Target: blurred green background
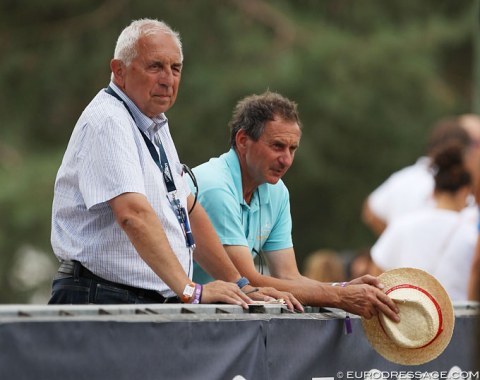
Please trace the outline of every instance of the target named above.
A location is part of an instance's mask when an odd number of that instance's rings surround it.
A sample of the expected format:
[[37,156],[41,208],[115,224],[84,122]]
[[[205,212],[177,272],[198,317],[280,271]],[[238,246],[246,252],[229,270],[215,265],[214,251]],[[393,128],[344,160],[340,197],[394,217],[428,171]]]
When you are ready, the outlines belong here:
[[177,103],[168,113],[171,129],[182,161],[192,167],[228,149],[228,121],[235,103],[246,95],[271,89],[297,101],[304,126],[302,141],[294,164],[284,179],[290,189],[296,253],[300,268],[307,254],[316,249],[355,250],[371,245],[375,238],[360,221],[361,205],[365,197],[393,171],[412,163],[423,153],[426,134],[441,116],[475,111],[476,93],[475,60],[478,29],[478,1],[404,0],[271,0],[105,0],[42,0],[3,0],[0,4],[0,258],[0,303],[46,302],[56,264],[50,245],[50,221],[54,179],[75,122],[92,97],[109,82],[109,64],[118,34],[133,19],[145,17],[163,19],[182,34],[185,62]]

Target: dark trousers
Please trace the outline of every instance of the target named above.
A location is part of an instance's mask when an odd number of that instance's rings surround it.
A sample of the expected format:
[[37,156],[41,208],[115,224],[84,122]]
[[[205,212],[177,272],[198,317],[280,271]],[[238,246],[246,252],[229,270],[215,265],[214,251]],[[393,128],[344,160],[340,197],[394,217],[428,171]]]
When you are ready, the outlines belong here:
[[79,262],[73,261],[70,261],[62,263],[53,281],[52,288],[52,294],[48,304],[137,304],[160,303],[180,303],[180,299],[177,297],[166,298],[155,291],[137,288],[105,280],[97,276],[84,267]]

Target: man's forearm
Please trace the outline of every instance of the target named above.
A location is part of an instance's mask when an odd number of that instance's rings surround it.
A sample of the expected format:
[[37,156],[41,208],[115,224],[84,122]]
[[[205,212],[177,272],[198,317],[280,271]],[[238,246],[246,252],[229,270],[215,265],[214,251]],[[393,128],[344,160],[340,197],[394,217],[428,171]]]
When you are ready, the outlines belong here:
[[338,308],[341,307],[341,301],[337,289],[334,288],[327,284],[323,284],[300,275],[294,279],[281,279],[264,275],[251,273],[247,275],[252,285],[255,286],[263,287],[267,286],[276,288],[277,290],[290,292],[304,305],[334,307]]
[[168,240],[164,232],[162,224],[153,210],[142,196],[137,194],[129,194],[120,196],[110,202],[116,218],[117,222],[124,231],[141,257],[152,269],[177,295],[181,295],[186,284],[190,281],[174,252],[171,248]]
[[201,267],[214,278],[230,282],[236,282],[241,276],[237,269],[228,256],[223,247],[206,212],[201,205],[197,204],[190,217],[191,227],[197,246],[194,252],[194,258]]

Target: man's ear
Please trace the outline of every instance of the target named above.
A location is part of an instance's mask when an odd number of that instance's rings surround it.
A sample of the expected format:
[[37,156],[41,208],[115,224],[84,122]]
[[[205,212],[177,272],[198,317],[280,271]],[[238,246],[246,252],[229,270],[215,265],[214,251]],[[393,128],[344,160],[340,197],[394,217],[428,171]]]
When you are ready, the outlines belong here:
[[244,129],[239,129],[235,137],[236,145],[237,149],[239,152],[244,151],[245,148],[249,138]]
[[124,79],[125,71],[126,67],[122,61],[118,59],[112,59],[110,63],[110,67],[114,77],[115,81],[115,83],[121,87],[125,86],[124,85]]

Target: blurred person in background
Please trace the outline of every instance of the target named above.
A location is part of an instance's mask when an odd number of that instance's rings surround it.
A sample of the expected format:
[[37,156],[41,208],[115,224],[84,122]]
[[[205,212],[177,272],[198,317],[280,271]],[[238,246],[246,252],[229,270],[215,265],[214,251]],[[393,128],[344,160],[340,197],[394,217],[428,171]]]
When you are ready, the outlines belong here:
[[[469,275],[468,292],[468,300],[480,302],[480,219],[477,225],[478,235],[476,247],[471,268]],[[480,204],[480,183],[477,181],[475,190],[475,198],[478,206]],[[480,337],[480,322],[478,333]],[[480,172],[480,164],[478,170]],[[479,181],[478,176],[476,180]],[[480,352],[480,345],[479,347],[479,354]]]
[[[434,207],[435,203],[433,196],[434,182],[430,168],[432,153],[439,149],[446,144],[456,141],[463,145],[470,144],[471,148],[465,157],[465,164],[472,174],[474,184],[478,171],[477,167],[480,160],[480,119],[477,115],[466,114],[459,117],[454,117],[445,119],[436,124],[430,134],[427,145],[427,156],[419,158],[414,165],[408,166],[394,173],[368,196],[364,203],[362,211],[362,220],[377,236],[381,234],[387,225],[398,217],[425,207]],[[473,197],[469,199],[471,207],[465,210],[473,222],[477,220],[478,214]]]
[[[467,114],[461,116],[461,122],[472,137],[473,143],[477,148],[476,153],[471,155],[469,163],[468,163],[471,170],[473,181],[475,185],[474,191],[475,195],[476,205],[480,205],[480,116],[473,114]],[[480,301],[480,234],[478,239],[475,253],[469,277],[468,300]],[[479,235],[480,233],[480,212],[477,221],[478,219],[478,223]]]
[[[252,289],[246,278],[241,276],[225,252],[203,208],[199,205],[191,210],[194,201],[180,163],[165,114],[174,104],[177,96],[183,65],[183,54],[179,35],[163,22],[149,19],[140,19],[132,22],[119,36],[111,63],[111,81],[107,89],[102,89],[86,108],[75,126],[56,179],[54,192],[51,241],[54,252],[61,264],[52,286],[51,304],[65,304],[178,303],[205,303],[222,302],[240,305],[246,308],[251,299],[244,293]],[[201,285],[192,282],[192,255],[215,278],[224,280]],[[287,293],[269,289],[258,289],[252,296],[263,300],[267,294],[285,299],[291,309],[294,298]]]
[[[477,242],[473,259],[469,274],[468,289],[468,300],[480,302],[480,221],[478,227],[478,233]],[[480,197],[476,197],[478,203],[480,201]]]
[[[398,321],[398,309],[391,299],[380,290],[382,286],[376,278],[368,275],[338,286],[313,280],[301,275],[297,266],[292,239],[292,225],[288,190],[281,179],[291,166],[301,138],[301,125],[296,104],[279,94],[268,91],[260,95],[247,96],[236,104],[230,124],[230,150],[219,157],[213,158],[193,170],[197,179],[199,190],[198,199],[207,212],[228,254],[242,275],[248,277],[253,286],[269,286],[292,293],[302,304],[312,306],[336,307],[369,318],[381,312]],[[257,270],[253,259],[258,255],[265,260],[271,275],[265,275]],[[199,269],[194,271],[194,280],[202,283],[209,281],[210,277]]]
[[338,252],[328,249],[320,249],[309,254],[306,259],[303,274],[306,277],[322,282],[343,282],[347,280],[344,264],[342,258]]
[[453,301],[467,301],[467,288],[468,278],[466,274],[470,273],[477,235],[476,225],[462,211],[466,208],[468,198],[472,191],[472,177],[470,171],[466,166],[465,160],[471,147],[459,144],[452,144],[441,148],[431,154],[432,161],[431,166],[435,183],[433,195],[435,207],[424,208],[397,218],[391,222],[371,249],[372,258],[379,272],[401,267],[414,267],[427,271],[440,281]]
[[370,248],[363,248],[348,257],[345,264],[346,268],[345,272],[348,280],[355,278],[360,277],[367,274],[372,274],[377,273],[372,268],[373,261],[372,261],[370,252]]

